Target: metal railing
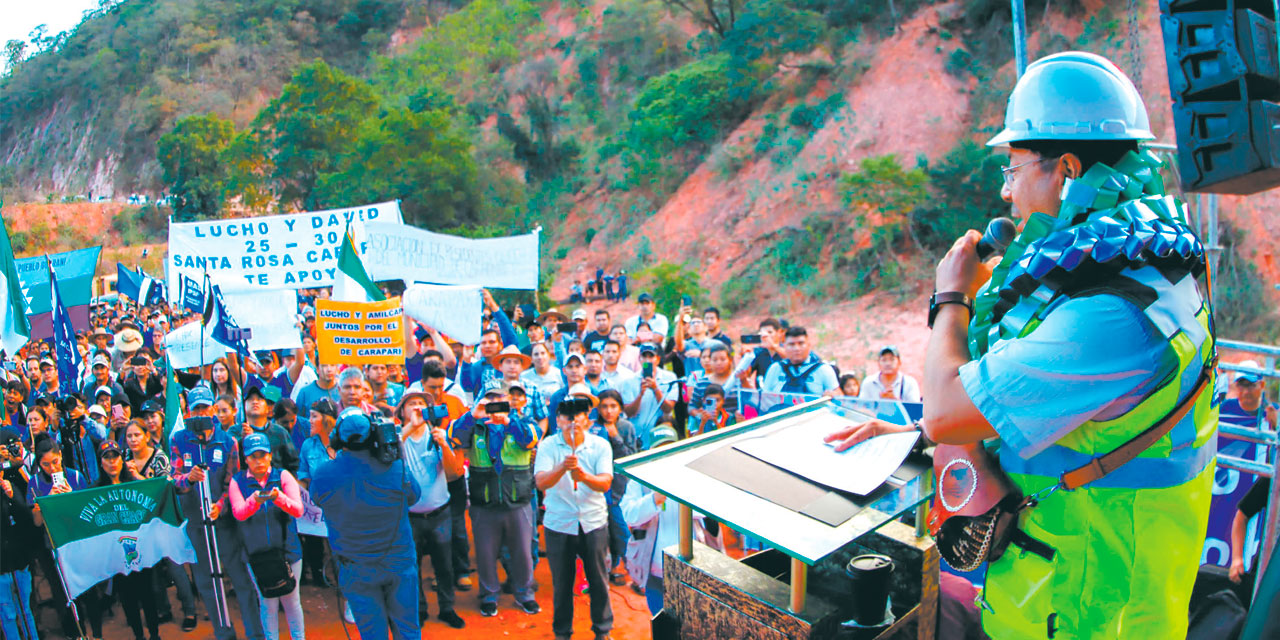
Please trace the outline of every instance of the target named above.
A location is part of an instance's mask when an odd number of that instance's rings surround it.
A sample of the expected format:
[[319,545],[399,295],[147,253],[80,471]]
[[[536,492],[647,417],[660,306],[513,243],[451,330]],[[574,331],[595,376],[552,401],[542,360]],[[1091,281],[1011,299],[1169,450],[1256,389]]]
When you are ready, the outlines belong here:
[[[1217,453],[1217,462],[1219,467],[1251,474],[1271,480],[1266,509],[1265,522],[1260,536],[1263,544],[1255,563],[1255,593],[1269,562],[1273,558],[1280,519],[1280,482],[1276,481],[1280,473],[1280,434],[1269,428],[1264,428],[1265,420],[1261,420],[1253,427],[1245,427],[1229,424],[1219,423],[1218,434],[1224,438],[1261,444],[1269,448],[1267,459],[1272,463],[1266,464],[1223,453]],[[1261,355],[1264,360],[1262,367],[1252,367],[1226,363],[1219,365],[1220,369],[1241,373],[1249,373],[1272,379],[1280,379],[1280,372],[1276,368],[1276,360],[1280,355],[1280,347],[1230,340],[1218,340],[1218,348]]]

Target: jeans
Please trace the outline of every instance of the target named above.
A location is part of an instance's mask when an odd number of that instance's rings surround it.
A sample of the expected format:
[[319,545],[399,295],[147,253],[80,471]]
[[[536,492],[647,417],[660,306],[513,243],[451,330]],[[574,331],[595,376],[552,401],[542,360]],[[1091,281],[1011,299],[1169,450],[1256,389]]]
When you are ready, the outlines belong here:
[[32,577],[29,569],[21,569],[10,573],[0,574],[0,630],[5,638],[14,638],[20,640],[33,640],[37,638],[36,624],[29,605],[32,591]]
[[[324,577],[326,548],[327,539],[323,537],[299,534],[302,551],[304,570],[314,581],[319,581]],[[298,574],[297,578],[301,580],[302,576]]]
[[339,585],[353,612],[361,638],[380,639],[387,638],[389,629],[394,640],[421,639],[421,631],[418,618],[416,573],[411,558],[387,557],[379,560],[351,562],[337,557]]
[[589,532],[582,532],[572,535],[546,529],[547,553],[552,575],[554,607],[552,629],[557,636],[571,635],[574,609],[574,585],[576,577],[576,559],[581,558],[589,592],[592,631],[597,634],[609,633],[613,626],[613,616],[607,579],[606,557],[608,545],[608,529],[606,525]]
[[[232,526],[217,523],[214,527],[222,570],[234,587],[246,636],[250,640],[265,640],[260,604],[256,587],[248,572],[247,557],[239,537]],[[188,536],[197,553],[197,561],[193,566],[194,582],[211,620],[217,640],[229,640],[236,637],[234,623],[228,620],[228,626],[220,626],[214,596],[214,585],[201,517],[189,518],[186,529]],[[229,517],[230,513],[224,513],[222,517]]]
[[480,586],[479,591],[481,603],[496,603],[500,587],[497,575],[497,564],[501,547],[505,544],[511,552],[507,577],[517,602],[523,603],[534,600],[532,589],[532,557],[528,551],[533,529],[532,512],[527,503],[503,506],[472,506],[471,513],[473,534],[475,538],[475,552]]
[[157,566],[162,568],[161,570],[153,571],[155,596],[158,601],[158,610],[163,614],[171,613],[171,607],[167,594],[167,589],[164,585],[164,579],[166,575],[173,581],[182,609],[184,616],[192,617],[196,616],[196,608],[193,587],[191,580],[184,565],[176,563],[166,557]]
[[455,577],[463,577],[471,573],[473,569],[470,564],[469,557],[471,546],[468,538],[465,520],[468,507],[468,498],[466,477],[464,476],[447,483],[450,495],[449,508],[451,516],[452,537],[453,573]]
[[[261,591],[257,592],[260,599],[260,606],[263,627],[268,640],[279,640],[279,610],[283,608],[288,624],[292,640],[306,640],[303,609],[301,604],[300,587],[302,560],[299,559],[291,563],[291,570],[295,578],[295,587],[290,593],[283,596],[269,598],[262,596]],[[248,569],[250,575],[253,575],[251,565]]]
[[611,499],[608,509],[608,520],[609,542],[608,547],[611,560],[610,567],[611,571],[618,569],[622,564],[624,559],[628,542],[630,538],[630,531],[625,522],[620,506]]
[[455,600],[455,577],[453,572],[452,541],[452,518],[447,504],[433,513],[421,515],[410,513],[409,518],[417,554],[417,571],[419,587],[419,616],[426,616],[429,607],[424,592],[421,565],[423,557],[429,555],[434,570],[439,614],[453,611]]
[[118,596],[128,624],[137,639],[144,639],[142,617],[145,616],[147,632],[154,638],[159,637],[157,605],[153,589],[154,584],[153,569],[147,568],[140,571],[127,574],[118,575],[113,578],[115,592]]
[[647,580],[644,588],[646,599],[651,615],[656,615],[663,607],[663,581],[661,577],[657,577],[650,575]]

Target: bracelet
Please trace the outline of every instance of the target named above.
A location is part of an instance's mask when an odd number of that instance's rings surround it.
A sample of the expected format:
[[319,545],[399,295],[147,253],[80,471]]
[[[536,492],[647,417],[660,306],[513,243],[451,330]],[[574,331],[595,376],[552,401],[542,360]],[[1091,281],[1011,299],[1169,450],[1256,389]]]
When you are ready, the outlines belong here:
[[935,292],[931,295],[928,316],[928,327],[932,330],[939,308],[946,304],[957,304],[962,305],[967,308],[970,314],[971,319],[974,314],[974,308],[973,301],[967,294],[957,291],[951,291],[947,292]]

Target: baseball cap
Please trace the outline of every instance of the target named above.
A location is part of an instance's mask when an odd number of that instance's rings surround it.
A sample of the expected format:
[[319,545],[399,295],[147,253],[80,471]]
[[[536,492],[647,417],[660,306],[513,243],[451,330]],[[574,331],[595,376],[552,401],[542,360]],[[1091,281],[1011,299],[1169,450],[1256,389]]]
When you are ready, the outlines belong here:
[[581,355],[575,353],[571,353],[565,358],[565,362],[566,366],[571,360],[577,360],[579,364],[585,364],[585,362]]
[[15,442],[21,442],[21,437],[17,432],[17,431],[9,427],[0,428],[0,445],[6,445]]
[[268,402],[275,404],[281,399],[282,394],[280,389],[272,385],[267,385],[263,386],[250,386],[246,388],[243,394],[243,399],[247,400],[251,394],[256,394]]
[[92,367],[104,366],[110,368],[110,359],[103,355],[96,355],[92,360]]
[[884,345],[878,350],[878,355],[882,356],[888,353],[900,358],[900,353],[898,348],[894,345]]
[[367,416],[362,413],[359,408],[351,407],[344,410],[340,415],[336,429],[339,439],[346,441],[356,438],[364,439],[371,432],[372,426]]
[[271,447],[269,439],[265,434],[259,433],[251,433],[243,438],[242,444],[243,448],[243,452],[246,457],[258,452],[271,452]]
[[650,293],[646,292],[640,294],[637,299],[640,303],[647,302],[653,302],[654,300],[653,296]]
[[578,308],[572,312],[571,320],[586,320],[588,317],[586,310],[582,308]]
[[650,448],[677,441],[679,439],[676,431],[673,426],[668,423],[663,423],[655,426],[651,433],[650,439],[651,443]]
[[153,398],[146,401],[139,410],[140,415],[151,414],[161,412],[164,410],[164,406],[157,400]]
[[[1237,372],[1234,382],[1241,382],[1256,383],[1262,379],[1262,375],[1254,372]],[[1246,360],[1237,364],[1243,367],[1249,367],[1255,369],[1261,369],[1263,368],[1256,360]]]
[[103,385],[96,388],[93,395],[93,396],[96,399],[99,395],[106,394],[111,397],[114,393],[110,386]]
[[214,395],[211,389],[202,384],[198,384],[187,392],[187,398],[188,404],[191,409],[201,406],[211,406],[214,402]]
[[332,418],[336,418],[338,413],[336,408],[332,401],[326,397],[316,401],[311,405],[310,410],[323,414]]
[[105,410],[98,404],[94,403],[89,406],[88,411],[88,415],[97,415],[105,419],[107,416]]
[[639,352],[642,356],[647,353],[652,353],[656,354],[657,350],[655,346],[648,343],[644,343],[639,346]]
[[108,438],[103,440],[98,446],[97,451],[99,459],[104,458],[110,455],[120,456],[121,452],[119,444],[114,440]]
[[505,395],[508,391],[508,385],[503,379],[494,379],[486,383],[483,387],[481,397],[487,396],[491,394],[500,394]]
[[56,364],[54,360],[48,357],[43,357],[39,362],[39,367],[43,369],[45,366],[56,367]]

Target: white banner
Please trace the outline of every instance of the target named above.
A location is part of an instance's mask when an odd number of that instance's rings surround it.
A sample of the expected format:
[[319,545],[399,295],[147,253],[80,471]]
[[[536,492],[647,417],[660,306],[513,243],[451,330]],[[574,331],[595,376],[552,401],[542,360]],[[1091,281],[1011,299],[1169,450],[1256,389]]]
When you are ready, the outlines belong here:
[[207,331],[203,332],[203,358],[201,352],[202,327],[200,322],[194,320],[168,333],[165,338],[166,353],[173,367],[180,369],[200,366],[204,364],[210,364],[216,359],[222,357],[230,351],[227,347],[213,340]]
[[248,345],[252,351],[275,349],[293,349],[301,347],[301,332],[296,326],[298,320],[297,291],[285,290],[281,291],[245,291],[224,294],[227,311],[240,328],[252,328],[252,335]]
[[298,533],[304,535],[323,537],[328,537],[327,525],[324,519],[322,510],[314,504],[307,488],[299,487],[301,499],[304,507],[304,512],[302,516],[295,519]]
[[177,300],[180,276],[184,275],[203,283],[203,274],[207,271],[214,284],[221,285],[224,292],[251,289],[293,289],[332,286],[337,273],[337,257],[349,222],[356,229],[363,222],[385,223],[393,229],[401,225],[402,217],[398,201],[392,201],[350,208],[295,214],[186,223],[169,223],[168,299]]
[[406,288],[402,296],[402,306],[407,316],[444,334],[463,344],[474,345],[479,343],[481,335],[481,321],[483,302],[479,286],[448,286],[421,284],[414,284]]
[[363,263],[371,278],[376,281],[399,279],[409,282],[424,282],[453,285],[472,285],[495,288],[537,290],[539,274],[539,233],[484,239],[472,239],[435,233],[405,225],[396,225],[381,220],[364,224],[364,242],[361,252]]

